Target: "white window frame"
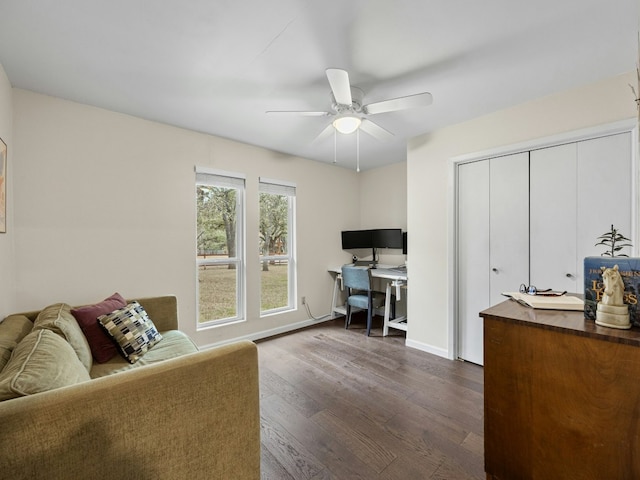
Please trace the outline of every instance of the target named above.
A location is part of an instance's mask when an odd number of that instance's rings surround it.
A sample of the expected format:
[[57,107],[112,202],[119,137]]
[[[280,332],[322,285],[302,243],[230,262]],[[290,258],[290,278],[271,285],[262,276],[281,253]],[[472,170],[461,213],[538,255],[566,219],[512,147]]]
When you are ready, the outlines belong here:
[[[288,197],[287,238],[287,255],[266,255],[260,256],[260,262],[265,261],[287,261],[288,269],[288,301],[286,306],[265,310],[260,307],[260,317],[264,317],[297,309],[297,300],[296,233],[296,226],[295,222],[296,214],[296,183],[259,177],[259,194],[264,193],[279,195],[285,195]],[[260,289],[262,289],[262,281],[260,281]]]
[[216,187],[225,187],[237,189],[236,202],[236,253],[235,257],[219,259],[214,258],[198,259],[196,254],[196,280],[198,275],[199,267],[205,265],[220,265],[235,264],[236,270],[236,316],[200,322],[199,317],[200,307],[199,282],[196,281],[196,322],[197,330],[243,321],[246,319],[246,268],[245,211],[246,179],[244,174],[202,167],[195,167],[195,185],[206,185]]

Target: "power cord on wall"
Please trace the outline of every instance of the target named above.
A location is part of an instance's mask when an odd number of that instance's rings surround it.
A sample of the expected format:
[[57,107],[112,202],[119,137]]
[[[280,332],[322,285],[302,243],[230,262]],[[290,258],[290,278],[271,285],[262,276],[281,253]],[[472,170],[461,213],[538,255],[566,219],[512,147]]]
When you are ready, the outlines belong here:
[[308,317],[314,320],[319,321],[324,320],[330,317],[332,316],[330,314],[326,314],[320,317],[317,317],[313,316],[308,303],[304,297],[302,302],[307,312]]

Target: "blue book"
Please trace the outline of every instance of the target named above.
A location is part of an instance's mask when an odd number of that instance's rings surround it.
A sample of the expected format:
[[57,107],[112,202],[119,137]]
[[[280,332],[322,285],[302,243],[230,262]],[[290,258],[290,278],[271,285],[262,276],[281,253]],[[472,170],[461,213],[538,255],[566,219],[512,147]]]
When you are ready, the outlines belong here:
[[617,265],[625,286],[623,300],[629,307],[630,321],[633,326],[640,326],[640,312],[638,306],[638,299],[640,296],[640,258],[634,257],[613,257],[600,256],[596,257],[585,257],[584,262],[584,312],[585,318],[592,320],[596,320],[596,313],[597,303],[601,300],[604,290],[604,286],[602,278],[602,267],[607,268],[612,268]]

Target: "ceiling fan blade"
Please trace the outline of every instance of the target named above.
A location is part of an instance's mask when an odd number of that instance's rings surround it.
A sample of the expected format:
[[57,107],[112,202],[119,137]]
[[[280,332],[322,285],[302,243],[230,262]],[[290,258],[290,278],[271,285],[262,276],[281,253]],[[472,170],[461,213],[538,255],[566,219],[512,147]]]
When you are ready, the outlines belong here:
[[326,74],[333,94],[335,99],[338,104],[351,106],[353,102],[351,92],[351,87],[348,74],[345,70],[337,69],[327,69]]
[[368,114],[376,114],[414,108],[428,106],[433,103],[433,98],[431,94],[426,92],[416,94],[372,103],[363,107],[364,111]]
[[267,114],[284,114],[304,116],[326,116],[331,114],[329,112],[317,111],[266,111]]
[[330,124],[313,140],[312,144],[314,144],[320,142],[330,136],[335,130],[332,124]]
[[394,136],[392,133],[373,122],[367,119],[363,119],[360,128],[361,130],[377,139],[382,140],[391,140]]

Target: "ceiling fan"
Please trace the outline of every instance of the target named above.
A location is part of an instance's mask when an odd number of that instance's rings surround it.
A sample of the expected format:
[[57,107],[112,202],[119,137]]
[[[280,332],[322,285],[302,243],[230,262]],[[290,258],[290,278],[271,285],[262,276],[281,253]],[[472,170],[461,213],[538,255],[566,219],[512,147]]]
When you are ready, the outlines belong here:
[[359,88],[351,86],[347,70],[328,68],[326,73],[331,89],[331,111],[267,111],[268,114],[290,114],[306,116],[329,116],[334,117],[331,123],[316,137],[315,141],[319,141],[336,131],[345,134],[349,134],[361,130],[379,140],[391,139],[393,134],[367,118],[372,115],[432,105],[432,95],[426,92],[375,102],[363,106],[364,92]]

